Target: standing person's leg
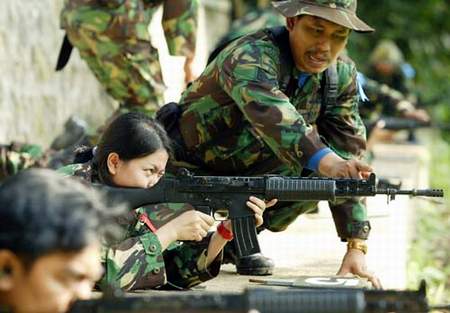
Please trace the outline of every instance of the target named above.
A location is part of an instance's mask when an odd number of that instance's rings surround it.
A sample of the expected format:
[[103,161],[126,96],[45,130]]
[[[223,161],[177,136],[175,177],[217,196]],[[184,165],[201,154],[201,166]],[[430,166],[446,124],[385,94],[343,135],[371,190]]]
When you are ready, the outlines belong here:
[[151,46],[150,42],[141,40],[133,42],[132,40],[120,42],[115,38],[111,38],[84,28],[78,28],[76,29],[67,29],[67,34],[71,42],[78,50],[81,56],[86,62],[91,70],[102,85],[111,96],[118,101],[125,110],[136,110],[143,111],[153,116],[158,109],[164,102],[164,93],[165,87],[163,82],[161,69],[157,50]]

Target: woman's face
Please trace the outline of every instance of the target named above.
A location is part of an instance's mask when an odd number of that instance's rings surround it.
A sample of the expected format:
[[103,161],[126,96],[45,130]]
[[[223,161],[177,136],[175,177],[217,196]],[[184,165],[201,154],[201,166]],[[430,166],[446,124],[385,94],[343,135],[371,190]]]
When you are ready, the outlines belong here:
[[147,156],[126,161],[120,159],[120,157],[115,153],[110,153],[108,157],[108,168],[111,175],[112,181],[115,185],[125,187],[130,187],[151,188],[156,184],[165,173],[165,169],[169,156],[166,150],[160,149]]

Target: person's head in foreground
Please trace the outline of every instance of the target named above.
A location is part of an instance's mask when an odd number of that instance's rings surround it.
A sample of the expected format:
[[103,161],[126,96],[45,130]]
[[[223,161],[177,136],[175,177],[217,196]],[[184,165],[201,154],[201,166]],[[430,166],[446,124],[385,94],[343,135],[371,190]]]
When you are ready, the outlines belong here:
[[360,33],[375,31],[356,16],[357,0],[289,0],[284,1],[272,2],[273,6],[282,14],[287,18],[286,24],[289,32],[289,37],[292,54],[297,68],[303,72],[310,73],[319,73],[323,71],[336,61],[337,57],[345,47],[349,36],[352,30]]
[[5,307],[15,313],[56,313],[65,312],[75,300],[89,298],[94,284],[101,276],[103,271],[100,262],[98,228],[106,216],[101,199],[91,190],[75,179],[67,178],[49,170],[39,169],[31,169],[23,172],[4,181],[0,188],[0,308]]

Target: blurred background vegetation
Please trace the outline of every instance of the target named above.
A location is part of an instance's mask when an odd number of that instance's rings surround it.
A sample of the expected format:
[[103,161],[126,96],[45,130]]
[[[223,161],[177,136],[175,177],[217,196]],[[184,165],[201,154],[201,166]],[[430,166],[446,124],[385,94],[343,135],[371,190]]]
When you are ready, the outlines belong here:
[[[450,0],[419,0],[415,1],[405,0],[380,0],[375,2],[371,1],[358,1],[358,14],[370,25],[376,28],[376,33],[368,35],[353,34],[353,38],[349,42],[349,53],[363,72],[368,63],[367,58],[379,39],[390,39],[396,42],[403,52],[406,60],[416,69],[416,78],[417,90],[424,105],[432,107],[433,115],[443,121],[450,122],[450,20],[448,16],[450,9]],[[450,136],[445,137],[450,143]]]
[[[404,53],[406,61],[416,69],[416,88],[422,102],[431,112],[434,119],[443,122],[450,123],[450,20],[448,16],[450,9],[450,0],[419,0],[415,1],[405,0],[380,0],[375,2],[371,1],[358,1],[358,14],[370,25],[376,28],[376,32],[370,35],[363,35],[353,34],[349,44],[349,53],[363,72],[368,63],[367,57],[380,39],[390,39],[396,42]],[[411,258],[408,266],[410,287],[417,288],[419,279],[425,278],[430,286],[430,297],[435,301],[444,301],[450,299],[450,202],[449,198],[450,190],[450,133],[441,133],[443,140],[437,136],[431,136],[434,141],[428,144],[432,156],[431,183],[433,187],[444,188],[446,193],[446,198],[443,204],[429,204],[422,207],[417,213],[418,224],[414,241],[411,251]]]

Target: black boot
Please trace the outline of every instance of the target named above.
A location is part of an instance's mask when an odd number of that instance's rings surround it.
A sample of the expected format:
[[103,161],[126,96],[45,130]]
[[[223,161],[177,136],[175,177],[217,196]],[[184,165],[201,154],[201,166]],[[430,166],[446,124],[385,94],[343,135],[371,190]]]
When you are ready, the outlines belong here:
[[243,275],[264,276],[273,274],[274,263],[271,258],[266,257],[260,253],[256,253],[248,256],[239,258],[236,252],[234,241],[230,241],[224,248],[224,253],[223,264],[231,263],[236,265],[236,269],[238,274]]
[[87,129],[87,123],[79,117],[75,116],[71,116],[65,123],[63,132],[55,138],[51,144],[51,149],[56,150],[60,150],[75,146],[76,145],[83,140],[86,135]]

